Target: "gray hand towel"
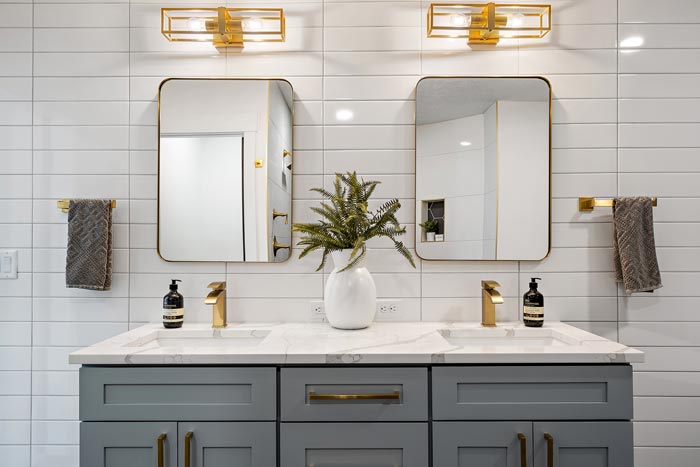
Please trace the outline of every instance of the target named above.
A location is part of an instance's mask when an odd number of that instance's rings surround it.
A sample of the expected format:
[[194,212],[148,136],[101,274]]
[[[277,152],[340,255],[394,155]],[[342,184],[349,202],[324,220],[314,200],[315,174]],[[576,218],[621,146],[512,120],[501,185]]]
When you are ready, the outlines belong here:
[[625,291],[629,294],[637,292],[649,292],[662,287],[661,277],[656,255],[653,222],[653,212],[652,199],[648,197],[624,197],[615,199],[613,210],[614,244],[614,255],[616,274],[616,281],[623,284]]
[[100,200],[83,199],[70,201],[68,217],[68,230],[66,276],[66,287],[75,288],[103,291],[110,290],[111,286],[112,266],[112,212],[110,200]]

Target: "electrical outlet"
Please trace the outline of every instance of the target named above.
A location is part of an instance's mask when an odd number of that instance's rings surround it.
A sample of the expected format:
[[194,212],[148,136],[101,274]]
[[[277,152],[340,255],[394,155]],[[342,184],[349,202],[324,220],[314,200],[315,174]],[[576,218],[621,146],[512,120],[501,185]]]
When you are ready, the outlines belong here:
[[318,300],[310,301],[310,312],[311,318],[310,316],[311,321],[318,321],[325,322],[326,320],[324,306],[323,301]]
[[18,279],[18,250],[0,250],[0,279]]
[[399,305],[398,301],[390,300],[378,300],[377,302],[378,312],[381,314],[393,314],[397,313],[399,309]]

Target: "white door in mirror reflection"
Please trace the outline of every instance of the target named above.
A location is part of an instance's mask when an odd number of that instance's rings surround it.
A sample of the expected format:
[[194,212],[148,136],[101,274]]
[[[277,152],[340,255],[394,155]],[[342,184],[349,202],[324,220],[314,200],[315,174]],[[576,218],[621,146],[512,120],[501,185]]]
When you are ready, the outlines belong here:
[[[243,190],[243,137],[232,135],[211,135],[177,136],[161,136],[161,154],[166,155],[160,163],[160,189],[169,195],[160,202],[159,228],[165,235],[161,235],[160,252],[165,258],[176,257],[183,261],[212,260],[219,257],[226,257],[233,261],[245,261],[244,239]],[[194,251],[189,245],[197,245],[195,256],[187,257],[189,251]]]
[[545,80],[537,78],[425,78],[418,83],[416,99],[416,251],[421,258],[439,260],[540,260],[549,252],[550,209],[550,87]]

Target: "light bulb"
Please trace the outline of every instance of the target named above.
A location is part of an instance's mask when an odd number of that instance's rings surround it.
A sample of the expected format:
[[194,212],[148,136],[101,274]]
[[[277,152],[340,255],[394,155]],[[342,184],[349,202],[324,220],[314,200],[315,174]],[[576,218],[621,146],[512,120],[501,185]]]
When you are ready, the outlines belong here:
[[348,109],[339,109],[336,113],[336,119],[339,121],[348,121],[353,119],[354,117],[354,112]]
[[187,20],[187,26],[188,30],[193,31],[204,31],[205,29],[205,23],[203,19],[201,18],[192,17]]
[[450,16],[451,25],[454,26],[459,27],[464,26],[469,27],[471,23],[471,15],[455,14]]
[[256,18],[252,18],[244,21],[243,24],[244,30],[249,31],[257,31],[263,28],[263,24],[262,20]]
[[525,15],[519,13],[508,17],[506,26],[510,28],[518,28],[523,26],[525,22]]
[[638,36],[632,36],[624,39],[620,42],[619,47],[622,48],[632,48],[639,47],[644,44],[644,40],[642,37]]
[[464,147],[467,147],[472,145],[472,143],[468,141],[461,141],[459,144]]

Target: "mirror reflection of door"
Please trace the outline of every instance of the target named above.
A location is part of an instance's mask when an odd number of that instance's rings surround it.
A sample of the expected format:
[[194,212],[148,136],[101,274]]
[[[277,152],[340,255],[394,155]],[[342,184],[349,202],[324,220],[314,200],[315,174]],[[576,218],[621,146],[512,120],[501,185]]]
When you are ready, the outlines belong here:
[[541,78],[423,78],[416,89],[416,249],[420,258],[439,260],[538,260],[546,256],[549,250],[550,208],[550,110],[551,94],[549,84]]
[[245,79],[171,79],[162,82],[159,97],[159,183],[158,206],[158,250],[161,257],[169,261],[279,262],[289,258],[291,239],[292,178],[292,87],[285,80]]

